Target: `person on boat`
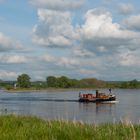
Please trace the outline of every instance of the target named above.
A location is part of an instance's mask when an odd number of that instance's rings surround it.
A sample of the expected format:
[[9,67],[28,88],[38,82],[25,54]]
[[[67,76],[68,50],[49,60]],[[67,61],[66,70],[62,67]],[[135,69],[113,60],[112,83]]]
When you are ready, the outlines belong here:
[[79,92],[79,97],[83,97],[81,95],[81,92]]
[[109,91],[111,95],[111,90],[113,89],[109,88]]

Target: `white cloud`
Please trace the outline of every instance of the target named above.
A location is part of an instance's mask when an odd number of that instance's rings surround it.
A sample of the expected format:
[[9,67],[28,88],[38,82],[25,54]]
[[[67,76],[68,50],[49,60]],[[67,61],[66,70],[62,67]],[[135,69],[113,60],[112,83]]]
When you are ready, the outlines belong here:
[[119,5],[119,13],[126,15],[128,14],[132,14],[134,11],[134,6],[131,4],[127,3],[123,3]]
[[0,51],[11,51],[17,49],[18,50],[22,49],[22,46],[19,42],[12,39],[4,35],[0,32]]
[[33,37],[32,41],[36,44],[45,46],[50,47],[63,47],[74,46],[78,43],[83,47],[84,47],[93,52],[107,53],[109,49],[110,50],[112,51],[112,50],[120,46],[128,46],[130,43],[132,47],[135,38],[135,41],[138,37],[139,39],[140,33],[135,32],[124,29],[122,29],[121,25],[117,23],[113,23],[113,20],[111,15],[110,12],[100,9],[93,9],[88,11],[85,16],[85,22],[83,25],[75,27],[72,24],[71,13],[69,12],[63,12],[51,10],[41,9],[38,10],[38,15],[40,22],[39,24],[34,26],[33,33]]
[[55,62],[56,60],[56,58],[50,55],[47,54],[45,55],[42,57],[41,56],[41,60],[45,61],[46,62]]
[[73,67],[78,66],[80,65],[80,61],[77,59],[71,58],[63,57],[58,60],[60,61],[57,61],[57,65],[68,67],[72,67],[75,66]]
[[120,38],[124,39],[127,39],[137,35],[136,33],[126,30],[121,29],[120,25],[116,23],[113,23],[111,14],[109,12],[99,13],[98,14],[98,10],[94,9],[95,10],[89,10],[86,15],[85,17],[85,21],[86,20],[84,25],[82,25],[82,29],[81,32],[84,37],[88,39],[101,38],[108,39],[106,38],[122,39]]
[[[41,70],[45,70],[47,65],[48,67],[49,73],[60,75],[63,73],[72,75],[77,72],[81,77],[92,76],[90,75],[96,76],[101,79],[103,78],[108,79],[111,77],[116,77],[113,75],[117,75],[116,79],[119,78],[125,73],[125,68],[131,68],[131,66],[135,67],[137,64],[138,68],[140,64],[138,61],[139,59],[138,54],[134,54],[135,50],[138,50],[140,41],[139,42],[140,34],[138,31],[134,31],[124,28],[121,24],[114,22],[111,13],[102,9],[92,9],[87,12],[85,16],[83,24],[76,26],[72,25],[72,16],[70,12],[64,12],[52,10],[42,9],[38,9],[38,15],[39,21],[37,25],[35,25],[33,30],[34,36],[33,40],[35,44],[43,45],[49,47],[56,47],[64,47],[68,46],[68,49],[66,49],[66,55],[63,48],[61,48],[60,51],[62,50],[62,56],[56,55],[54,52],[53,56],[46,54],[45,56],[41,57],[41,61],[43,61],[44,66],[41,67]],[[120,77],[119,76],[118,72],[122,72]],[[54,70],[52,72],[50,68]]]
[[[139,63],[140,58],[139,54],[140,50],[138,49],[134,51],[128,50],[121,50],[117,53],[113,54],[113,55],[111,54],[107,56],[101,56],[100,59],[101,65],[99,65],[106,68],[105,72],[106,71],[109,69],[112,70],[110,69],[114,70],[113,69],[117,72],[119,72],[121,69],[125,69],[129,71],[130,70],[134,68],[135,69],[139,69],[140,67],[140,61]],[[124,72],[125,74],[125,71]]]
[[1,55],[0,58],[0,63],[4,63],[13,64],[19,64],[28,62],[28,59],[24,56],[15,55],[11,56],[5,55]]
[[73,27],[71,23],[71,16],[70,12],[65,12],[55,11],[43,9],[39,9],[38,12],[38,16],[40,20],[40,24],[34,26],[33,33],[34,33],[33,38],[33,42],[40,45],[54,47],[62,47],[71,46],[72,44],[72,38],[74,38],[75,34],[73,30]]
[[92,57],[96,55],[92,52],[88,51],[88,50],[81,47],[76,47],[72,50],[74,51],[70,54],[75,56],[78,57],[89,57],[87,58]]
[[130,29],[140,30],[140,14],[138,15],[133,15],[124,20],[123,23],[125,26],[126,27]]
[[71,10],[80,8],[83,4],[84,4],[85,0],[77,0],[79,1],[71,0],[30,0],[31,3],[36,6],[40,8],[44,8],[56,10],[63,10],[61,11],[66,10]]
[[21,73],[11,72],[13,71],[8,71],[0,70],[0,79],[4,80],[2,79],[6,80],[10,80],[12,79],[16,80],[18,75]]
[[118,47],[122,46],[126,46],[127,48],[130,44],[132,45],[134,40],[138,39],[140,37],[140,33],[135,32],[123,29],[122,28],[118,23],[113,23],[112,17],[110,13],[108,11],[104,11],[97,9],[92,9],[87,12],[85,16],[85,22],[78,30],[80,35],[81,41],[83,43],[82,47],[83,46],[91,51],[96,52],[108,52],[109,49],[112,52],[116,50],[114,49],[118,49]]
[[138,55],[129,51],[118,55],[117,59],[118,59],[119,64],[123,66],[138,66],[136,67],[140,66],[140,64],[139,59],[140,59]]
[[64,46],[70,46],[71,45],[71,41],[66,38],[63,36],[52,36],[44,38],[45,37],[42,38],[38,36],[35,35],[33,39],[33,42],[38,44],[41,45],[46,46],[57,47],[55,46],[64,47],[62,46],[66,47]]

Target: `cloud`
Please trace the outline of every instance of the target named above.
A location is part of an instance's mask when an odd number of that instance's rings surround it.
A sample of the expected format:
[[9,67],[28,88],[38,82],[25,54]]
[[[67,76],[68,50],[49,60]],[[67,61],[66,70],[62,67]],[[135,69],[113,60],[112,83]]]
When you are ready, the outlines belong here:
[[62,11],[67,10],[72,10],[80,8],[85,2],[85,0],[80,0],[76,1],[74,0],[30,0],[31,4],[32,4],[40,8],[45,8],[54,10],[58,10]]
[[123,23],[125,26],[126,27],[129,29],[139,30],[138,31],[140,30],[140,14],[138,15],[133,15],[124,20]]
[[[56,55],[56,53],[47,54],[41,57],[40,61],[42,65],[40,69],[44,74],[49,75],[50,73],[58,76],[63,74],[78,77],[84,77],[93,75],[95,77],[102,79],[106,79],[110,80],[111,77],[114,80],[121,78],[124,73],[125,75],[125,68],[127,68],[127,74],[131,68],[132,70],[132,66],[139,68],[140,66],[138,54],[136,51],[139,52],[139,48],[140,40],[139,42],[140,34],[138,31],[131,30],[125,27],[126,25],[114,22],[113,18],[110,12],[103,9],[94,9],[88,10],[84,17],[83,22],[76,26],[73,25],[72,16],[71,12],[65,11],[60,11],[44,9],[38,9],[38,16],[39,22],[34,26],[33,33],[33,41],[35,44],[42,45],[48,47],[53,47],[53,50],[58,47],[62,55]],[[62,49],[66,47],[68,49]],[[47,72],[45,71],[47,67]],[[117,73],[121,73],[120,75]],[[113,75],[117,75],[116,77]]]
[[11,56],[7,55],[1,55],[0,58],[0,63],[11,64],[19,64],[28,62],[28,61],[27,57],[23,56],[15,55]]
[[87,57],[87,58],[95,56],[95,54],[94,53],[89,51],[86,49],[82,47],[76,47],[72,50],[74,51],[70,54],[73,55],[76,57]]
[[57,65],[68,67],[72,67],[79,66],[80,65],[80,61],[77,59],[71,58],[64,57],[60,58],[60,59],[57,63]]
[[73,30],[74,30],[71,22],[71,13],[69,12],[63,12],[51,10],[43,9],[39,9],[38,11],[38,15],[40,22],[40,24],[34,26],[33,33],[33,39],[32,41],[37,44],[49,47],[62,47],[71,46],[72,44],[72,39],[74,38],[75,34]]
[[0,70],[0,79],[4,80],[2,79],[6,80],[10,80],[12,79],[16,80],[18,75],[20,74],[20,73],[8,71],[4,70]]
[[[119,39],[123,38],[122,39],[132,38],[130,37],[137,35],[133,32],[131,32],[127,30],[122,30],[119,24],[117,23],[113,23],[111,14],[108,12],[107,11],[103,13],[102,12],[95,9],[91,10],[89,10],[86,14],[85,19],[85,23],[83,26],[82,24],[81,33],[85,39],[86,38],[88,40],[96,38],[96,39],[100,38],[98,39],[106,38]],[[130,34],[131,33],[133,34]]]
[[140,33],[135,32],[128,30],[122,28],[120,24],[116,23],[113,23],[112,17],[110,13],[110,12],[97,9],[92,9],[87,12],[85,16],[85,22],[78,30],[81,41],[83,46],[89,50],[98,53],[112,52],[122,46],[125,47],[132,46],[134,41],[135,40],[136,40],[140,37]]
[[[92,9],[87,12],[85,16],[85,23],[76,27],[73,26],[72,23],[71,13],[44,9],[39,9],[38,12],[39,23],[38,24],[34,26],[33,31],[33,40],[32,38],[33,43],[44,46],[49,47],[69,47],[76,46],[77,43],[81,45],[83,50],[83,48],[85,48],[83,54],[91,51],[97,53],[97,52],[102,53],[109,53],[109,49],[111,51],[118,47],[123,46],[132,46],[133,42],[138,38],[140,34],[132,31],[127,30],[122,28],[120,24],[116,23],[113,23],[112,15],[107,11],[103,9]],[[86,52],[85,49],[89,49]],[[75,50],[76,54],[81,52],[76,52]]]
[[42,60],[46,62],[55,62],[56,60],[56,58],[50,55],[47,54],[43,56],[42,55],[41,60]]
[[125,70],[130,71],[133,69],[139,69],[140,67],[140,61],[139,63],[140,58],[139,54],[140,50],[138,49],[134,51],[126,50],[122,51],[121,49],[121,51],[117,53],[112,55],[112,54],[106,56],[102,56],[99,58],[98,59],[100,62],[100,67],[98,67],[99,69],[102,65],[102,68],[105,68],[104,71],[105,72],[109,71],[107,70],[111,71],[115,70],[117,74],[117,71],[119,74],[119,71],[123,73],[125,73],[124,69]]
[[43,46],[54,47],[61,47],[70,46],[71,44],[70,40],[69,40],[63,36],[58,36],[60,35],[47,37],[43,38],[45,37],[42,38],[38,36],[35,35],[33,39],[33,42]]
[[119,13],[125,15],[132,14],[134,11],[134,6],[133,5],[128,3],[126,4],[127,3],[123,3],[119,5]]
[[126,67],[124,66],[129,67],[135,66],[133,67],[139,67],[140,65],[139,58],[140,60],[139,53],[138,54],[135,52],[127,51],[123,53],[121,53],[115,56],[118,63],[120,65]]
[[14,40],[4,35],[2,35],[4,34],[0,32],[0,52],[5,51],[19,50],[22,49],[22,44],[21,46],[20,42]]

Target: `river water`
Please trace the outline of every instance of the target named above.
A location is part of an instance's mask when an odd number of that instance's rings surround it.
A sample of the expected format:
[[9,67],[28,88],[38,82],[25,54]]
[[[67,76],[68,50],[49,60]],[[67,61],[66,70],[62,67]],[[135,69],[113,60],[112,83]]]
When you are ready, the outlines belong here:
[[[140,119],[140,90],[132,90],[128,89],[123,90],[121,89],[117,89],[112,92],[115,93],[118,103],[104,103],[100,104],[92,103],[81,103],[77,102],[79,93],[78,91],[70,91],[64,92],[60,91],[50,92],[49,91],[45,92],[30,92],[14,93],[10,93],[2,91],[0,91],[0,114],[3,115],[10,114],[27,115],[31,115],[36,116],[42,118],[46,120],[54,120],[59,119],[66,120],[81,121],[87,123],[98,123],[117,122],[127,120],[131,121],[133,123],[139,123]],[[109,92],[106,90],[101,90],[101,91],[105,92]],[[88,91],[91,92],[95,92],[93,91]]]

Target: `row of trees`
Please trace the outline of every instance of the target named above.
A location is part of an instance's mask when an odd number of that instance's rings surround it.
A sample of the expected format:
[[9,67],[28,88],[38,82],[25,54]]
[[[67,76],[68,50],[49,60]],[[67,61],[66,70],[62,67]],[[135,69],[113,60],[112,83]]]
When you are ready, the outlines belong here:
[[107,86],[109,87],[116,88],[121,88],[126,89],[124,88],[129,89],[127,88],[132,89],[136,89],[140,88],[140,82],[135,79],[131,81],[126,81],[112,82],[107,82]]
[[62,88],[71,88],[69,87],[74,88],[91,88],[98,87],[102,88],[100,87],[105,87],[105,85],[106,85],[104,81],[98,80],[94,78],[88,79],[77,80],[75,79],[71,79],[65,76],[58,77],[50,76],[48,78],[47,76],[46,82],[47,80],[47,85],[48,87],[52,87],[59,88],[57,87]]
[[58,77],[52,76],[48,76],[46,79],[46,84],[45,84],[42,82],[34,83],[36,82],[32,82],[29,80],[31,80],[30,76],[26,74],[21,74],[23,75],[19,75],[17,79],[17,83],[16,86],[23,88],[28,88],[32,86],[39,86],[37,87],[44,85],[47,87],[62,88],[88,88],[101,87],[105,87],[106,83],[104,81],[98,80],[94,78],[88,79],[77,80],[75,79],[71,79],[65,76]]
[[111,88],[140,88],[140,82],[136,80],[129,81],[125,82],[110,82],[99,80],[98,80],[95,78],[82,79],[80,80],[75,79],[71,79],[65,76],[57,77],[53,76],[49,76],[47,77],[45,82],[41,81],[35,82],[31,82],[31,79],[29,75],[27,74],[22,74],[17,77],[17,81],[13,83],[12,81],[11,84],[12,86],[14,83],[15,88],[19,87],[20,88],[28,88],[32,87],[37,89],[50,87],[57,88]]

